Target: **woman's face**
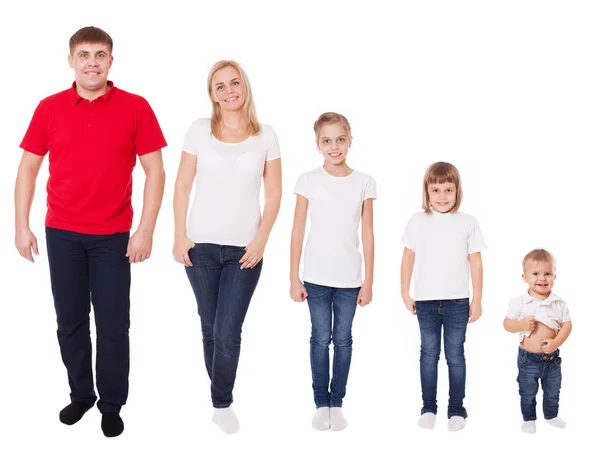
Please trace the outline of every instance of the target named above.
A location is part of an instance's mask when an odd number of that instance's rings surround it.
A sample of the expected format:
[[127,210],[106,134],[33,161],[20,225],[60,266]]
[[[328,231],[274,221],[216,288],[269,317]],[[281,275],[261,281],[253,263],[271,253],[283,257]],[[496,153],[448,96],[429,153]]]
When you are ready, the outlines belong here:
[[228,66],[214,73],[212,81],[212,92],[213,100],[217,102],[223,110],[236,111],[242,108],[246,98],[246,90],[239,73],[234,67]]

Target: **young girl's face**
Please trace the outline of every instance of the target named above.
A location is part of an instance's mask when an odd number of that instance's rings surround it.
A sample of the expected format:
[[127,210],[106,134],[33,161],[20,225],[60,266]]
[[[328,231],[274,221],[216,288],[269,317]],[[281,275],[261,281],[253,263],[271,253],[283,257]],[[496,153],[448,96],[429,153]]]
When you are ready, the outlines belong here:
[[456,203],[456,187],[454,183],[445,183],[441,184],[428,184],[428,188],[429,202],[431,206],[436,212],[443,213],[447,213],[453,208]]
[[344,162],[350,147],[350,137],[344,127],[339,123],[323,125],[318,131],[317,144],[318,147],[326,161],[336,165]]
[[540,299],[545,298],[550,294],[554,284],[555,276],[552,262],[542,261],[530,261],[525,263],[525,269],[522,277],[529,287],[529,294]]

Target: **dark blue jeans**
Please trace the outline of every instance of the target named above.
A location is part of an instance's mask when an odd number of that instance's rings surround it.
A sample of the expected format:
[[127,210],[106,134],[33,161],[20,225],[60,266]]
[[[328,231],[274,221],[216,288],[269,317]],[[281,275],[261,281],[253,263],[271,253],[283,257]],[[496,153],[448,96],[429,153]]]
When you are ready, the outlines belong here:
[[90,299],[94,309],[96,332],[96,382],[100,399],[97,405],[101,412],[118,412],[128,397],[130,304],[130,263],[125,256],[129,239],[129,232],[109,235],[89,235],[46,227],[46,239],[50,271],[50,276],[58,327],[57,334],[63,362],[67,369],[72,401],[93,404],[96,399],[92,369],[92,347],[90,335]]
[[187,274],[196,298],[201,325],[206,369],[211,380],[211,395],[214,408],[227,408],[233,401],[232,393],[235,381],[240,351],[242,326],[253,294],[257,285],[262,267],[262,259],[254,268],[241,270],[239,261],[246,252],[243,247],[221,245],[205,243],[198,243],[188,252],[193,267],[186,267]]
[[421,414],[428,412],[437,414],[437,393],[438,365],[441,349],[442,327],[444,340],[444,350],[449,372],[449,393],[448,418],[455,416],[467,417],[467,412],[463,405],[465,395],[466,373],[466,365],[464,353],[464,346],[469,315],[469,298],[450,300],[438,300],[416,301],[416,309],[421,338],[420,369],[423,405]]
[[538,381],[541,381],[543,393],[543,412],[545,420],[554,418],[558,415],[559,403],[559,396],[561,385],[562,376],[561,371],[561,360],[558,349],[554,352],[550,354],[540,354],[528,352],[519,346],[518,359],[517,363],[519,371],[517,379],[519,386],[521,409],[524,421],[536,420],[536,395],[538,391],[539,385]]
[[[312,327],[310,343],[310,357],[313,381],[314,399],[317,408],[322,407],[341,407],[345,395],[352,354],[352,341],[351,328],[356,309],[358,294],[361,288],[339,288],[329,287],[303,282],[308,294],[307,298],[311,319]],[[334,351],[332,377],[330,387],[330,367],[329,347],[333,337]]]

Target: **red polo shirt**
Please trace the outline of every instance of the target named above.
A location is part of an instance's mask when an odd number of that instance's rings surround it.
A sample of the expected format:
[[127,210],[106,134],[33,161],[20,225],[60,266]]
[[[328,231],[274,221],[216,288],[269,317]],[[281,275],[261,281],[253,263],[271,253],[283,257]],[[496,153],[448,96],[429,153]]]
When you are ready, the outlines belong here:
[[109,81],[110,88],[107,93],[92,101],[80,97],[75,90],[75,84],[69,89],[42,100],[36,110],[20,147],[34,154],[42,156],[49,152],[49,169],[46,226],[59,229],[89,234],[107,234],[130,231],[134,212],[131,204],[132,186],[132,172],[136,163],[136,155],[141,156],[165,147],[166,143],[156,118],[149,104],[144,98],[118,89]]

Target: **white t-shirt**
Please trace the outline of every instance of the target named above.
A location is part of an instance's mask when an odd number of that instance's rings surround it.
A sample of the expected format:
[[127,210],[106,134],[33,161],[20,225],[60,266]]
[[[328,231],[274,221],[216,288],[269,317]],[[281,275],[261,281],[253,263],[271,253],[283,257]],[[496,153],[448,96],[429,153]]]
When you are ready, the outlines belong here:
[[280,157],[280,151],[277,137],[272,127],[262,124],[260,135],[252,136],[240,143],[226,143],[219,141],[211,135],[210,119],[199,119],[191,124],[185,137],[182,150],[197,157],[195,195],[188,219],[187,235],[194,243],[212,243],[224,245],[245,246],[255,237],[261,218],[259,195],[265,163]]
[[482,251],[486,246],[479,225],[474,217],[460,212],[448,213],[439,213],[433,210],[430,214],[420,212],[413,215],[408,222],[401,240],[401,244],[415,252],[414,281],[414,300],[436,300],[470,298],[469,280],[470,272],[468,255]]
[[[563,323],[571,321],[570,313],[566,303],[562,298],[552,292],[545,300],[535,298],[527,292],[512,299],[511,300],[506,315],[509,319],[518,320],[528,316],[534,316],[535,320],[544,324],[558,333]],[[531,331],[520,331],[520,341],[531,334]]]
[[362,258],[359,249],[358,229],[362,213],[363,200],[376,197],[376,185],[374,179],[366,174],[355,170],[345,177],[335,177],[328,173],[321,167],[303,174],[297,180],[294,192],[308,199],[311,225],[309,235],[305,246],[303,280],[314,284],[339,288],[353,288],[362,286]]

